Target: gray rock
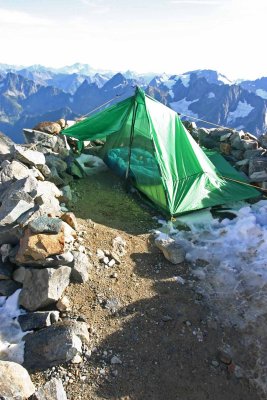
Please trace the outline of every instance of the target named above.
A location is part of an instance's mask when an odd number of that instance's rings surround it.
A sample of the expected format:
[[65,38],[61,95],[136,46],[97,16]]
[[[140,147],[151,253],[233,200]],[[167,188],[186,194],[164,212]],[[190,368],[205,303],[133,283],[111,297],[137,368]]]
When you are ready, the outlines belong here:
[[79,251],[73,251],[72,253],[74,257],[73,264],[71,272],[71,281],[76,282],[82,283],[88,281],[89,277],[89,273],[92,267],[86,254],[78,252]]
[[70,361],[74,358],[76,354],[82,354],[82,341],[88,342],[89,338],[86,322],[62,321],[29,335],[25,336],[24,366],[30,371],[44,370],[53,366]]
[[15,151],[15,158],[20,161],[30,166],[34,166],[38,168],[46,163],[45,157],[43,153],[34,150],[28,149],[25,147],[18,145],[14,145]]
[[54,183],[56,186],[60,186],[60,187],[65,185],[65,183],[63,179],[59,176],[57,169],[53,166],[50,169],[51,173],[48,179],[49,179],[49,181]]
[[13,265],[8,262],[2,262],[1,258],[0,261],[0,280],[5,280],[10,279],[12,278],[13,268],[14,268]]
[[32,232],[35,233],[59,233],[62,228],[62,223],[61,219],[57,218],[52,218],[45,215],[37,218],[33,220],[29,223],[29,227]]
[[184,249],[181,245],[170,238],[169,238],[165,240],[161,239],[156,239],[155,243],[158,248],[162,251],[166,259],[170,261],[170,262],[174,264],[178,264],[182,263],[185,259],[186,254]]
[[9,201],[13,194],[17,194],[18,192],[25,193],[29,194],[33,200],[36,197],[37,193],[38,185],[38,181],[33,176],[29,176],[29,177],[24,178],[16,181],[8,185],[8,187],[5,191],[4,190],[0,196],[0,201],[3,202]]
[[69,279],[71,271],[71,268],[66,266],[62,266],[56,269],[51,268],[37,269],[30,269],[26,271],[25,278],[23,282],[23,288],[20,294],[19,301],[21,306],[25,308],[30,311],[34,311],[54,303],[60,298],[69,283]]
[[267,155],[267,151],[265,149],[259,148],[260,149],[250,150],[246,150],[244,153],[244,158],[247,159],[259,158],[260,157],[265,156]]
[[5,400],[22,400],[27,399],[35,392],[35,388],[28,373],[26,369],[20,365],[14,362],[0,361],[0,398],[3,398]]
[[14,142],[7,136],[0,132],[0,162],[5,161],[3,160],[11,159],[13,150]]
[[18,161],[14,160],[12,162],[3,166],[1,171],[0,172],[0,181],[3,185],[3,183],[21,179],[25,178],[31,175],[31,171],[25,165]]
[[51,176],[51,172],[49,168],[46,164],[42,165],[41,165],[38,167],[41,173],[42,173],[45,178],[49,178]]
[[65,391],[61,380],[54,378],[53,378],[48,382],[41,388],[32,396],[32,400],[67,400],[66,392]]
[[258,148],[258,142],[255,140],[244,140],[243,143],[243,149],[246,150],[254,150]]
[[265,181],[267,178],[267,158],[261,157],[263,158],[255,158],[250,160],[249,163],[249,177],[250,179],[258,182],[263,181]]
[[4,262],[8,260],[9,256],[12,251],[12,247],[13,248],[10,244],[6,244],[6,243],[1,245],[0,252],[2,257],[2,261]]
[[15,282],[12,280],[0,280],[0,295],[9,297],[10,296],[17,290],[21,288],[21,286],[19,283]]
[[12,277],[14,281],[21,283],[23,283],[23,282],[25,278],[26,272],[26,268],[22,266],[18,268],[13,272],[13,276]]
[[19,217],[34,207],[34,203],[32,197],[28,193],[22,192],[13,192],[10,196],[8,201],[3,202],[0,208],[0,227],[2,226],[11,225],[15,223]]
[[58,322],[59,318],[59,312],[57,311],[36,311],[38,312],[34,312],[20,315],[18,318],[18,321],[21,327],[22,331],[29,331],[44,328],[53,324],[54,323]]
[[61,198],[59,199],[63,202],[67,203],[72,201],[72,194],[71,189],[69,185],[65,186],[61,188],[62,194]]
[[63,172],[61,172],[60,175],[63,180],[65,182],[65,186],[66,185],[70,184],[74,180],[73,176],[69,174],[65,171]]
[[46,162],[46,163],[50,169],[53,168],[57,168],[55,169],[59,172],[57,173],[65,172],[67,168],[67,163],[57,156],[52,154],[48,154],[45,156]]
[[[74,258],[71,252],[66,252],[66,253],[55,255],[47,258],[43,260],[28,260],[24,263],[20,262],[19,265],[17,262],[17,265],[24,266],[40,268],[56,267],[64,265],[70,266],[73,264],[73,260]],[[13,254],[11,259],[12,263],[16,264],[16,254]]]
[[7,226],[1,227],[0,225],[0,245],[10,243],[8,244],[16,245],[19,241],[19,239],[21,235],[21,230],[19,225],[17,224],[12,226]]

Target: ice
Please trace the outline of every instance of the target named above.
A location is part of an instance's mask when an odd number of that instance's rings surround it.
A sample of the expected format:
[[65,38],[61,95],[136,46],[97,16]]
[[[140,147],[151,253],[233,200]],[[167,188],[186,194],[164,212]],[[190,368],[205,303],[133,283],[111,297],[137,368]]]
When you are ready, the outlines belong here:
[[231,112],[229,112],[227,119],[227,123],[230,123],[234,121],[238,118],[242,118],[247,117],[254,108],[250,104],[245,101],[244,102],[240,101],[239,101],[235,111]]
[[[215,214],[222,217],[214,218],[210,210],[205,210],[189,214],[178,218],[171,230],[166,222],[163,228],[164,232],[183,245],[186,252],[186,258],[189,263],[192,280],[195,290],[203,294],[203,298],[213,314],[217,316],[221,324],[235,329],[242,345],[240,352],[241,366],[247,377],[251,378],[267,395],[267,342],[266,338],[267,318],[267,201],[263,200],[253,205],[238,203],[230,210],[233,218],[223,218],[223,211]],[[244,353],[244,348],[247,352],[247,361]]]
[[19,308],[18,301],[20,290],[17,290],[14,294],[7,298],[5,297],[0,297],[0,360],[14,361],[22,365],[24,358],[24,342],[22,339],[27,332],[22,332],[19,324],[17,320],[17,317],[25,312]]

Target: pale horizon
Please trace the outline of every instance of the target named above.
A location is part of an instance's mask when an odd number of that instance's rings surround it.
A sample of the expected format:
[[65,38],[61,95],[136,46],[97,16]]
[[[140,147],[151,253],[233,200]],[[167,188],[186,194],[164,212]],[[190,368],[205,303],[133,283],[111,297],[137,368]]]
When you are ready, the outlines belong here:
[[207,69],[216,70],[231,80],[240,79],[256,79],[267,75],[267,62],[264,56],[265,21],[267,9],[267,2],[263,0],[167,0],[128,1],[118,0],[50,0],[43,1],[28,0],[0,0],[1,63],[27,66],[38,64],[52,68],[57,68],[78,63],[88,64],[97,70],[109,70],[114,72],[134,71],[138,73],[177,74],[199,69]]

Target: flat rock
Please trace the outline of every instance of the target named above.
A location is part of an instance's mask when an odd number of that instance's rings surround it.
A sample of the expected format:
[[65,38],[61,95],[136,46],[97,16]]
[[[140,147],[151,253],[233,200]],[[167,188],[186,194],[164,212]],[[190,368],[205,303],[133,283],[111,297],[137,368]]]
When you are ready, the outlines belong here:
[[37,330],[51,325],[59,320],[59,312],[57,311],[36,311],[38,312],[34,312],[23,314],[18,317],[18,321],[21,327],[22,331],[26,331]]
[[24,366],[30,371],[44,370],[53,366],[70,361],[78,354],[81,354],[82,350],[82,341],[88,342],[89,338],[88,331],[86,323],[74,321],[63,321],[50,326],[27,336],[25,338]]
[[184,248],[179,244],[172,239],[170,238],[169,238],[165,240],[161,239],[156,239],[155,243],[158,248],[162,251],[166,259],[170,261],[170,262],[174,264],[178,264],[182,263],[185,259],[185,255],[186,255]]
[[67,400],[66,392],[65,391],[61,380],[59,379],[53,378],[48,382],[41,388],[32,396],[32,400]]
[[0,398],[11,400],[22,400],[27,399],[35,392],[35,388],[28,373],[26,369],[20,365],[14,362],[0,361]]
[[71,271],[71,281],[81,283],[88,281],[89,277],[90,269],[91,271],[92,266],[87,255],[83,253],[77,251],[73,251],[72,253],[74,257],[73,264]]
[[56,234],[42,234],[44,233],[35,234],[30,231],[30,229],[26,229],[24,235],[20,241],[20,246],[17,254],[15,259],[17,263],[25,263],[29,260],[43,260],[50,256],[64,253],[65,237],[62,231]]
[[38,151],[32,150],[19,145],[14,145],[15,151],[15,158],[25,164],[32,166],[38,167],[45,164],[46,162],[44,154]]
[[66,266],[62,266],[56,269],[52,268],[36,269],[27,269],[23,283],[23,288],[20,294],[19,301],[20,305],[30,311],[34,311],[54,303],[57,302],[62,295],[69,283],[69,279],[71,271],[71,268]]
[[49,217],[45,215],[37,218],[33,220],[29,223],[29,227],[32,232],[35,233],[49,233],[56,234],[60,232],[62,228],[62,223],[61,219]]

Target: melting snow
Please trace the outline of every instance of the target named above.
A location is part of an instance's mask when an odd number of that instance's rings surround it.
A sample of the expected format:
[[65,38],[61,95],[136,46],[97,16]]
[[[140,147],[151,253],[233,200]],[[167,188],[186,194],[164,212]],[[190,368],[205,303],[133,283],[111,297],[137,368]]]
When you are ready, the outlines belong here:
[[5,297],[0,297],[0,360],[4,360],[13,361],[22,364],[24,359],[24,341],[22,341],[23,336],[28,332],[22,332],[22,331],[18,322],[17,317],[25,312],[19,308],[18,301],[20,290],[17,290],[14,294],[7,298]]
[[[205,210],[200,212],[190,214],[178,219],[179,223],[187,226],[187,230],[181,230],[170,233],[171,237],[183,245],[186,251],[186,258],[191,264],[191,271],[197,291],[201,293],[213,312],[224,325],[233,327],[239,336],[242,347],[240,351],[240,359],[244,358],[243,350],[246,349],[247,360],[242,367],[247,377],[251,378],[262,389],[267,393],[267,342],[266,338],[267,316],[267,201],[263,200],[251,206],[237,204],[232,211],[234,218],[231,220],[227,218],[222,220],[214,219],[209,211]],[[163,230],[169,230],[166,222]]]
[[180,100],[179,101],[170,103],[171,108],[175,111],[181,114],[183,114],[196,118],[198,118],[198,114],[195,113],[189,109],[189,106],[194,103],[200,100],[198,99],[191,101],[187,101],[185,97],[184,99]]
[[245,101],[243,102],[239,101],[237,107],[234,112],[229,112],[227,119],[227,123],[230,123],[234,121],[238,118],[242,118],[247,117],[254,108],[250,104]]
[[256,92],[257,95],[264,99],[267,99],[267,91],[266,91],[262,89],[257,89]]

